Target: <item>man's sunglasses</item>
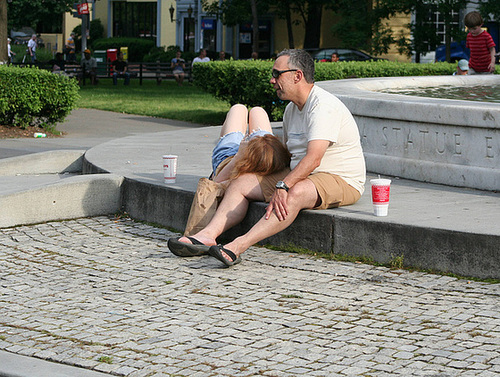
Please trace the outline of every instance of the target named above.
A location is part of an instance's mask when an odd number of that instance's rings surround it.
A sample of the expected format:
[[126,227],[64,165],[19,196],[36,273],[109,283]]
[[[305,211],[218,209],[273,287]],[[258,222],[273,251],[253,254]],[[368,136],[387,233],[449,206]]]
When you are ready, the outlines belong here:
[[280,75],[287,72],[298,71],[298,69],[295,69],[281,70],[282,71],[274,69],[272,71],[272,76],[274,79],[278,79]]

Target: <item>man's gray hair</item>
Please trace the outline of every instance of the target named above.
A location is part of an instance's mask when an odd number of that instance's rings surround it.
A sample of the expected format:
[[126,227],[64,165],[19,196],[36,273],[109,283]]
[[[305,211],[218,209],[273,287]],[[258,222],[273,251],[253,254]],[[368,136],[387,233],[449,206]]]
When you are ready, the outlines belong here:
[[281,56],[289,56],[288,64],[289,68],[300,69],[304,73],[304,77],[307,83],[314,83],[314,78],[315,68],[314,61],[310,54],[304,50],[296,49],[285,49],[277,55],[277,59]]

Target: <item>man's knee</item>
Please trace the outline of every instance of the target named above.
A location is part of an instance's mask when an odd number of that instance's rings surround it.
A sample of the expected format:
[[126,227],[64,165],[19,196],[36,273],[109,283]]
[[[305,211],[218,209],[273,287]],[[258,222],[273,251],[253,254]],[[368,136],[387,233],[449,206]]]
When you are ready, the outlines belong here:
[[249,201],[265,201],[264,196],[258,179],[256,175],[251,173],[243,174],[232,181],[231,182],[227,190],[235,191],[246,197]]
[[307,179],[305,179],[297,183],[289,190],[288,195],[288,201],[289,205],[298,207],[300,209],[307,209],[314,208],[318,200],[320,200],[317,190],[313,182]]

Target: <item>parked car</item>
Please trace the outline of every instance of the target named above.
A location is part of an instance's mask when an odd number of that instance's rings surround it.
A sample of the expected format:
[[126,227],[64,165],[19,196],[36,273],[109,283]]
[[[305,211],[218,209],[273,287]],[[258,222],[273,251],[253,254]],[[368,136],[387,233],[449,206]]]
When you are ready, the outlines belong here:
[[339,56],[339,61],[354,61],[387,60],[385,59],[377,58],[370,55],[359,50],[354,49],[340,48],[325,48],[327,49],[311,50],[307,50],[311,55],[315,61],[330,61],[332,53],[336,52]]
[[[450,47],[451,52],[450,59],[451,62],[456,62],[462,59],[469,60],[469,50],[465,47],[466,43],[464,40],[460,42],[451,42]],[[436,49],[435,54],[435,62],[442,62],[446,61],[446,45],[441,45]]]
[[[10,35],[10,36],[12,40],[12,44],[27,44],[28,42],[31,38],[33,34],[36,34],[34,30],[32,28],[28,27],[24,27],[18,30],[11,30]],[[38,36],[37,37],[37,46],[40,47],[44,47],[44,43],[42,39]]]

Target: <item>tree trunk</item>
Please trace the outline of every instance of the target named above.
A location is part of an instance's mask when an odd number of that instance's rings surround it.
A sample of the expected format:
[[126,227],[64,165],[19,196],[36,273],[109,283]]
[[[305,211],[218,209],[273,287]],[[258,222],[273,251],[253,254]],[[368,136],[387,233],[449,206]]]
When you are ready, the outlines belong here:
[[294,49],[295,48],[294,43],[293,30],[291,16],[290,7],[287,3],[285,11],[287,28],[288,36],[288,44],[290,49]]
[[0,62],[5,62],[8,60],[7,43],[8,34],[7,21],[7,0],[0,0]]
[[257,52],[258,54],[259,48],[259,28],[258,17],[256,0],[250,0],[252,13],[252,23],[253,31],[252,36],[253,40],[252,47],[252,52]]
[[322,5],[311,2],[308,7],[307,20],[305,25],[305,29],[304,48],[318,48],[321,34]]

